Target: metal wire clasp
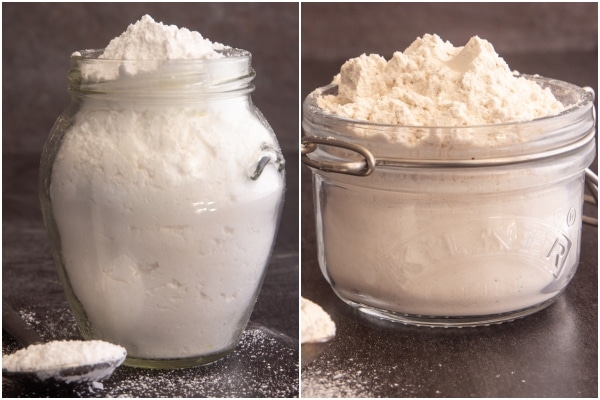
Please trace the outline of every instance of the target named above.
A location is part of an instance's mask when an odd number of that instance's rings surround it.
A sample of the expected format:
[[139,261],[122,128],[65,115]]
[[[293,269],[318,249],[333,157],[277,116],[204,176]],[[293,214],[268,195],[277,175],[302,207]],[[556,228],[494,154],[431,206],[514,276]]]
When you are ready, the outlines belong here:
[[[304,137],[302,140],[301,157],[303,163],[310,167],[321,171],[347,174],[357,176],[368,176],[373,172],[377,162],[372,153],[366,148],[360,145],[331,138]],[[361,156],[362,160],[352,161],[318,161],[309,157],[309,155],[318,149],[318,145],[322,145],[339,148],[352,151]],[[588,168],[585,171],[585,179],[586,185],[591,195],[585,195],[585,202],[594,205],[598,206],[598,176]],[[583,222],[590,225],[598,226],[598,219],[583,214]]]
[[279,151],[268,145],[263,145],[260,150],[260,153],[257,158],[255,162],[250,165],[248,172],[250,179],[257,180],[261,175],[265,167],[270,163],[274,164],[277,168],[278,172],[282,172],[285,168],[285,161],[282,155]]
[[[326,138],[304,137],[302,140],[301,155],[302,161],[307,165],[312,168],[318,169],[325,172],[330,172],[343,173],[356,176],[369,176],[373,171],[376,163],[375,158],[371,152],[363,146],[338,140],[331,138]],[[317,161],[309,157],[309,154],[317,150],[318,145],[322,145],[340,148],[352,151],[359,154],[362,159],[355,161]]]

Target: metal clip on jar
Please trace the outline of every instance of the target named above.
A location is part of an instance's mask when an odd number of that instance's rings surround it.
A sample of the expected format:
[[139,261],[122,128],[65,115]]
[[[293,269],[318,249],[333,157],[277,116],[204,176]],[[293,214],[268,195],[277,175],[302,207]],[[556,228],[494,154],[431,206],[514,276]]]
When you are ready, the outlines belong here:
[[579,259],[585,172],[590,176],[588,181],[597,193],[597,177],[587,169],[595,157],[595,115],[592,92],[561,81],[529,77],[549,89],[568,109],[559,115],[529,122],[467,127],[411,127],[384,125],[341,118],[324,112],[317,104],[317,97],[336,93],[338,86],[332,85],[314,91],[304,102],[302,161],[312,169],[319,259],[321,270],[336,294],[348,304],[367,314],[408,324],[430,326],[472,326],[498,323],[529,315],[553,303],[575,275]]
[[40,197],[44,217],[60,276],[83,337],[116,343],[128,349],[126,365],[156,368],[184,367],[211,362],[231,352],[237,345],[249,319],[263,279],[278,226],[284,191],[284,161],[273,131],[251,101],[253,73],[250,53],[242,50],[225,50],[224,57],[207,60],[115,60],[97,59],[101,51],[93,50],[72,57],[69,75],[72,102],[53,127],[41,158]]

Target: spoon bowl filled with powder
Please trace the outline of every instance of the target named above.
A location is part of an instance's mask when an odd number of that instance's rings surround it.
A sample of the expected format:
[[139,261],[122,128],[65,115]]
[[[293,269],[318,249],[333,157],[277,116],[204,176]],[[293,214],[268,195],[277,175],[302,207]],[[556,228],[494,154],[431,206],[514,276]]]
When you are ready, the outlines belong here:
[[25,347],[11,354],[3,355],[2,360],[2,373],[4,377],[41,381],[52,380],[67,383],[90,382],[98,381],[109,377],[116,368],[125,360],[127,352],[123,347],[107,342],[99,340],[84,341],[80,340],[57,340],[44,343],[39,335],[30,327],[26,323],[10,305],[3,301],[3,328]]

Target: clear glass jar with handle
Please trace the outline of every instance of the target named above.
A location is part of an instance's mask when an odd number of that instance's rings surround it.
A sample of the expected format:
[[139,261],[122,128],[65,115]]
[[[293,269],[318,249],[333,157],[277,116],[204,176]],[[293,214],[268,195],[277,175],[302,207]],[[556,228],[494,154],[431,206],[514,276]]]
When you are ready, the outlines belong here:
[[106,340],[126,347],[128,355],[125,365],[159,368],[182,367],[211,362],[234,350],[251,314],[262,282],[277,231],[284,196],[284,161],[273,130],[251,100],[253,73],[250,52],[232,49],[223,51],[224,57],[204,60],[98,60],[99,50],[83,51],[71,57],[70,82],[71,104],[56,121],[41,156],[40,197],[45,222],[62,282],[84,338]]
[[316,89],[304,102],[302,160],[313,170],[313,179],[319,263],[324,275],[337,295],[347,303],[367,314],[409,324],[433,326],[471,326],[502,322],[533,313],[551,304],[567,286],[578,268],[584,189],[584,172],[595,157],[595,115],[592,92],[564,82],[538,77],[529,77],[548,89],[568,108],[560,115],[519,123],[456,127],[414,127],[376,124],[342,118],[324,112],[317,104],[317,97],[336,93],[337,85]]

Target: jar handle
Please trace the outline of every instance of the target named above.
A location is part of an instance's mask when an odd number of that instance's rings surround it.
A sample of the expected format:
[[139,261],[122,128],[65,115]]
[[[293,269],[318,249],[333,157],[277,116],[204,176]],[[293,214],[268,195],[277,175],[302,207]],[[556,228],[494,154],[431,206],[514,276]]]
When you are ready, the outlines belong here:
[[285,168],[285,161],[282,154],[280,150],[277,149],[270,145],[265,144],[261,148],[257,160],[250,165],[249,170],[249,177],[253,180],[257,180],[261,175],[265,167],[270,163],[276,166],[279,173],[283,172]]
[[[302,146],[301,150],[303,163],[312,168],[327,172],[332,172],[341,173],[358,176],[367,176],[372,173],[376,164],[376,160],[371,152],[363,146],[338,140],[331,138],[326,138],[304,137],[302,140]],[[310,158],[309,154],[317,150],[318,145],[323,145],[340,148],[353,151],[361,156],[362,160],[358,161],[346,161],[342,162],[320,161]]]

